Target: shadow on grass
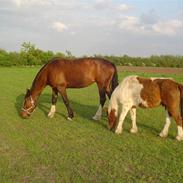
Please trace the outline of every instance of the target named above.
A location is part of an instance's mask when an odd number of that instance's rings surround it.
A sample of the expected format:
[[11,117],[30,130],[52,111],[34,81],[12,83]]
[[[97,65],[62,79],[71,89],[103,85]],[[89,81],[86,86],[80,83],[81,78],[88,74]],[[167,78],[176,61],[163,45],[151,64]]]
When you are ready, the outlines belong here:
[[[70,100],[70,104],[72,109],[73,109],[75,115],[81,116],[82,118],[93,121],[94,123],[94,120],[92,120],[92,116],[94,115],[96,111],[98,106],[93,106],[85,104],[82,104],[72,100]],[[47,94],[42,94],[38,102],[38,106],[37,106],[44,114],[46,118],[50,109],[51,103],[51,95]],[[149,129],[147,130],[152,132],[153,134],[158,136],[161,130],[162,129],[158,129],[155,127],[153,127],[153,124],[149,122],[145,123],[147,124],[138,123],[138,118],[137,120],[137,124],[140,130],[140,128]],[[15,107],[17,111],[17,113],[20,117],[20,113],[21,109],[24,99],[24,94],[20,94],[16,99]],[[58,109],[58,107],[57,106],[57,111],[56,113],[65,118],[67,118],[67,116],[62,113],[62,109]],[[107,125],[101,122],[98,122],[98,124],[104,126],[102,127],[107,128]],[[124,120],[129,123],[131,123],[131,119],[127,118]],[[58,99],[58,102],[63,102],[60,96]],[[104,117],[106,121],[107,120],[105,115],[103,111],[103,119]],[[172,139],[175,138],[171,135],[168,136]],[[49,104],[50,106],[47,105]],[[66,111],[66,108],[65,109]],[[58,112],[59,111],[61,112]],[[148,122],[148,119],[147,120]]]
[[[82,104],[72,100],[70,100],[70,105],[73,110],[75,115],[82,116],[80,117],[84,118],[88,120],[92,120],[93,122],[95,121],[91,119],[93,118],[92,117],[95,113],[97,109],[98,106],[93,106],[85,104]],[[37,107],[43,112],[46,117],[50,109],[51,105],[51,95],[47,94],[42,94],[39,99]],[[17,111],[17,113],[20,117],[20,113],[24,99],[24,94],[20,94],[16,99],[15,107]],[[67,118],[67,116],[62,113],[62,109],[58,109],[58,106],[57,108],[57,112],[55,112],[65,118]],[[60,102],[64,103],[63,102],[60,96],[58,99],[58,103]],[[105,125],[99,122],[99,124],[100,124],[106,127]],[[66,111],[66,107],[64,105],[65,109]],[[48,106],[49,104],[50,106]],[[61,112],[58,112],[59,111]],[[67,115],[67,112],[66,113]]]

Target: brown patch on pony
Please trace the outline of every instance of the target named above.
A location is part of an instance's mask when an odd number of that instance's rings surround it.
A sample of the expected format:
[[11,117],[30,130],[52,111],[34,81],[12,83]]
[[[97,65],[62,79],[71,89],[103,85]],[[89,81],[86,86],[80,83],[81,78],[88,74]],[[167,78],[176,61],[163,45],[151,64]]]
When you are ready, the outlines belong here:
[[157,83],[156,80],[152,80],[150,79],[137,77],[137,79],[139,82],[139,83],[143,85],[143,87],[140,94],[142,99],[147,103],[147,106],[143,104],[140,104],[140,107],[146,108],[149,107],[147,108],[152,108],[160,105],[161,101],[161,98],[160,87]]
[[[168,112],[170,116],[172,116],[175,120],[178,126],[183,126],[183,100],[183,86],[180,84],[171,79],[163,79],[159,78],[155,79],[149,79],[137,77],[139,83],[143,85],[143,89],[141,91],[141,98],[147,103],[148,107],[149,108],[156,107],[160,105],[160,104],[164,106]],[[140,105],[140,107],[145,107],[142,105]]]
[[108,115],[109,128],[110,130],[115,128],[117,122],[117,118],[115,114],[116,109],[115,111],[115,109],[111,109],[110,113]]

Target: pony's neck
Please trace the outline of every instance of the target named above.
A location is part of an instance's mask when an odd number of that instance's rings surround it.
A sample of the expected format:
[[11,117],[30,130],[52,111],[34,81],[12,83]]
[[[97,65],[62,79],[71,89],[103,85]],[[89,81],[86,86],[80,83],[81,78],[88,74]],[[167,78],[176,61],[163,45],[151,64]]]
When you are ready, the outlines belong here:
[[116,96],[112,94],[109,104],[109,108],[110,110],[115,109],[117,112],[118,110],[118,104]]

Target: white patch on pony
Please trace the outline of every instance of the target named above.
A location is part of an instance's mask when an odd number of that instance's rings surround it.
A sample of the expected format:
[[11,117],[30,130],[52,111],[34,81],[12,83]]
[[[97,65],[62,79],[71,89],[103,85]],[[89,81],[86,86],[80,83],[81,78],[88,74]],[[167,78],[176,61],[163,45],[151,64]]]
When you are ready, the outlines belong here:
[[171,122],[168,112],[166,110],[166,121],[163,129],[159,135],[161,137],[167,137],[168,135],[168,133]]
[[95,115],[94,117],[93,115],[93,120],[97,120],[96,121],[101,119],[102,113],[102,107],[103,106],[99,105],[98,109]]
[[183,139],[183,130],[182,126],[177,126],[178,132],[178,136],[177,134],[176,138],[178,141],[182,141]]
[[150,79],[153,81],[157,79],[164,79],[175,80],[173,78],[169,78],[157,77],[151,77]]
[[50,118],[53,118],[56,111],[56,106],[54,105],[52,105],[48,114],[49,119]]
[[131,110],[130,108],[130,114],[132,122],[132,128],[130,130],[131,133],[137,133],[138,131],[138,129],[136,125],[136,108],[132,108]]

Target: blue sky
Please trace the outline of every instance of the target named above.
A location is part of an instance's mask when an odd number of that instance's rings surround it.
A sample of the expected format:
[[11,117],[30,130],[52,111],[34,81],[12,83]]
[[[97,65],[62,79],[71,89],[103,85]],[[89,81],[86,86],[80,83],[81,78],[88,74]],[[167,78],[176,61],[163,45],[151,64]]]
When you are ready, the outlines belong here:
[[144,56],[165,54],[182,55],[183,41],[183,0],[177,0],[96,0],[23,0],[0,0],[0,48],[12,51],[18,51],[22,43],[29,41],[41,49],[46,50],[59,51],[64,52],[69,49],[73,54],[77,56],[98,54],[113,55],[122,55],[127,54],[131,56]]

